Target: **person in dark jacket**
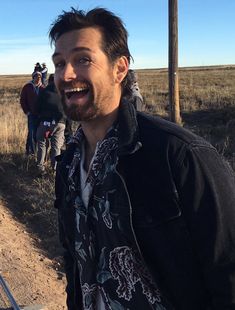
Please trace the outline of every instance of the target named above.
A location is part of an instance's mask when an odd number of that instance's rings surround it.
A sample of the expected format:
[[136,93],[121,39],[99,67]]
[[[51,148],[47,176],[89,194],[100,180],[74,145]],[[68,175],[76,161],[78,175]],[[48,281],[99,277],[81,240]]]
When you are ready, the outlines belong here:
[[33,73],[36,72],[41,72],[43,68],[42,67],[40,63],[38,61],[35,65]]
[[145,111],[145,104],[139,88],[137,74],[134,70],[130,69],[128,71],[127,77],[128,81],[127,85],[129,85],[129,90],[127,86],[125,89],[125,91],[122,95],[124,98],[125,96],[129,97],[129,102],[130,100],[137,111]]
[[58,210],[60,240],[64,248],[64,258],[67,281],[67,304],[69,310],[106,309],[145,309],[208,310],[235,309],[235,184],[234,175],[227,163],[208,142],[179,126],[159,118],[137,111],[127,97],[122,96],[128,86],[127,74],[131,57],[127,43],[127,32],[120,18],[103,8],[96,8],[86,13],[74,9],[59,16],[50,29],[50,39],[55,45],[55,50],[52,58],[55,66],[55,84],[62,98],[63,107],[68,117],[80,124],[68,148],[58,162],[56,177],[56,195],[55,206]]
[[48,139],[50,139],[50,151],[51,167],[55,172],[56,166],[56,162],[55,157],[60,155],[62,147],[64,143],[64,138],[65,124],[66,118],[64,114],[61,102],[61,99],[56,89],[54,82],[54,75],[50,74],[48,81],[48,85],[40,94],[37,101],[37,110],[39,118],[39,125],[37,129],[37,166],[40,173],[44,174],[45,170],[45,162],[48,146]]
[[38,123],[38,115],[37,111],[36,106],[37,99],[39,95],[43,88],[43,86],[41,80],[41,74],[39,71],[35,71],[32,75],[32,80],[24,85],[21,92],[20,97],[20,101],[21,107],[23,111],[27,116],[28,132],[26,142],[26,155],[34,155],[36,150],[36,134]]

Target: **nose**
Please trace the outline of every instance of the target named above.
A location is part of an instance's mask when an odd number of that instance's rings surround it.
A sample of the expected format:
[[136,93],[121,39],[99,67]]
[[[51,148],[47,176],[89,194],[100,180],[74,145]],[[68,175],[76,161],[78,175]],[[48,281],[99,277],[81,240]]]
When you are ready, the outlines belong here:
[[64,67],[62,71],[61,69],[61,76],[60,76],[62,80],[66,81],[70,81],[76,78],[76,73],[75,69],[71,63],[66,63]]

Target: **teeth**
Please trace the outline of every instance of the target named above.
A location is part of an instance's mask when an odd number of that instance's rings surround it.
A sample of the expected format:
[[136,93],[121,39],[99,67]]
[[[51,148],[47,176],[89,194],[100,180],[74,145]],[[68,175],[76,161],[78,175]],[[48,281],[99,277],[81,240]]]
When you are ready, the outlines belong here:
[[78,92],[88,89],[87,87],[82,87],[84,88],[75,88],[63,90],[66,92],[64,93]]

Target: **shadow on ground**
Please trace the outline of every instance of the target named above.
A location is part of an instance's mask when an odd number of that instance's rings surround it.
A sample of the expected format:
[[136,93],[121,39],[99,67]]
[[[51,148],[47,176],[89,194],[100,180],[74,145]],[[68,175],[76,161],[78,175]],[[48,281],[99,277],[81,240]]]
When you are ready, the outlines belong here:
[[219,109],[220,108],[212,109],[203,109],[195,111],[185,112],[184,111],[181,113],[183,121],[188,125],[193,126],[210,126],[214,127],[221,126],[225,126],[229,123],[228,122],[235,118],[235,106],[226,107]]
[[215,146],[219,152],[223,155],[228,159],[235,155],[235,138],[234,140],[235,133],[235,107],[225,107],[220,109],[211,109],[201,110],[190,112],[182,112],[181,114],[184,126],[199,135],[203,137]]
[[25,157],[21,154],[9,154],[1,155],[0,153],[0,177],[1,181],[0,190],[0,198],[2,199],[4,206],[8,208],[16,220],[24,224],[26,229],[34,238],[37,247],[41,249],[48,258],[57,260],[61,260],[62,249],[59,243],[57,229],[57,213],[53,206],[54,198],[54,177],[51,173],[43,177],[39,178],[35,167],[35,159]]

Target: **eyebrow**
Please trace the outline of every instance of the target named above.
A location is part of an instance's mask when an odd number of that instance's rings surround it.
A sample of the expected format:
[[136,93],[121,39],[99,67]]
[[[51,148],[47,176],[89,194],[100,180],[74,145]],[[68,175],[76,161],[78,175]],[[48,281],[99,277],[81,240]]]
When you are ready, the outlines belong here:
[[[76,47],[72,49],[71,52],[72,53],[80,52],[84,51],[88,51],[91,52],[91,49],[87,47]],[[52,59],[62,54],[58,52],[55,52],[54,54],[53,52]]]

